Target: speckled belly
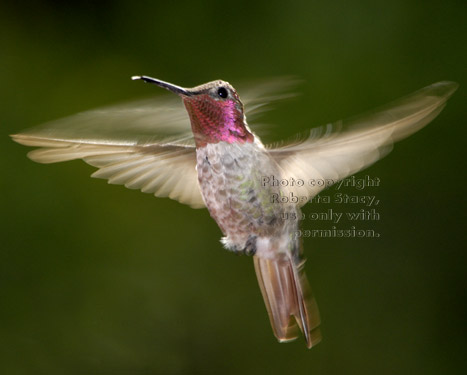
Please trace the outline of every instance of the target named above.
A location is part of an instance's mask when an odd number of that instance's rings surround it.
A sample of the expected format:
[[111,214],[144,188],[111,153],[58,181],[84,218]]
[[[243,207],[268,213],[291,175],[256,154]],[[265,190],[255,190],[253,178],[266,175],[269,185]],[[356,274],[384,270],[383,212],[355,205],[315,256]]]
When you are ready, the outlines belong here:
[[261,176],[279,175],[274,163],[265,152],[253,144],[236,144],[218,143],[208,145],[197,150],[197,167],[200,186],[206,204],[211,216],[215,219],[223,233],[228,237],[229,243],[235,244],[238,249],[242,249],[250,236],[270,236],[282,232],[284,225],[282,218],[283,205],[271,202],[271,195],[275,192],[274,188],[261,186]]

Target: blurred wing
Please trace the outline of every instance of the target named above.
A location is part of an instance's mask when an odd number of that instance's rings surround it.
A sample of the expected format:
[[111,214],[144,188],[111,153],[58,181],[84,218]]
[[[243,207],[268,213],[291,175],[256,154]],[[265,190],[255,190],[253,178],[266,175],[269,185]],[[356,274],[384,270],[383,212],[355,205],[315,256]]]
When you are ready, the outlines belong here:
[[100,169],[91,175],[94,177],[107,179],[110,184],[120,184],[132,189],[138,189],[146,193],[151,193],[159,197],[168,197],[195,208],[200,208],[205,206],[198,183],[196,168],[196,155],[195,148],[170,144],[125,145],[108,143],[85,143],[82,139],[80,142],[37,137],[30,134],[18,134],[12,136],[13,140],[23,145],[41,148],[29,152],[28,156],[34,161],[41,163],[51,163],[78,159],[82,159],[89,164]]
[[[154,98],[134,101],[87,111],[41,125],[25,131],[22,134],[45,139],[65,140],[81,143],[124,145],[141,145],[159,143],[173,143],[185,146],[195,146],[188,115],[180,98],[175,95],[165,95]],[[242,99],[245,105],[246,115],[254,117],[267,109],[267,104],[290,96],[292,95],[283,93],[292,87],[297,81],[290,78],[284,77],[266,81],[252,82],[243,85]]]
[[248,120],[257,118],[259,114],[271,109],[271,103],[293,97],[296,95],[292,90],[298,85],[300,81],[293,77],[277,77],[266,80],[261,80],[250,82],[247,84],[239,84],[237,88],[237,92],[240,93],[241,99],[244,105],[245,114]]
[[135,101],[107,107],[81,112],[74,115],[40,125],[22,132],[23,135],[29,135],[36,138],[71,141],[78,143],[108,144],[117,145],[140,145],[173,142],[177,144],[194,146],[190,123],[183,105],[179,97],[173,95]]
[[191,128],[186,112],[180,99],[175,96],[142,100],[84,112],[62,119],[44,124],[12,136],[13,140],[24,145],[41,148],[31,151],[28,155],[32,160],[42,163],[52,163],[76,159],[80,159],[100,169],[91,176],[106,179],[113,184],[121,184],[132,189],[139,189],[144,192],[152,193],[159,197],[168,197],[196,208],[205,206],[199,187],[196,169],[196,156]]
[[377,161],[391,151],[393,143],[406,137],[419,130],[431,121],[444,107],[447,100],[457,88],[459,84],[452,82],[438,82],[380,108],[370,113],[344,122],[342,121],[312,130],[307,138],[303,141],[270,149],[271,156],[277,161],[283,172],[283,178],[303,179],[306,184],[302,187],[294,187],[290,190],[298,196],[304,196],[313,197],[326,187],[321,184],[309,185],[309,180],[331,180],[335,182],[355,173]]
[[[52,163],[76,159],[80,159],[100,169],[91,176],[108,179],[109,183],[123,185],[162,197],[166,196],[196,208],[205,206],[199,187],[196,169],[196,156],[193,137],[188,116],[180,98],[174,95],[151,98],[83,112],[66,118],[44,124],[12,136],[13,140],[24,145],[40,148],[27,154],[32,160],[42,163]],[[265,103],[286,97],[281,92],[291,87],[294,81],[288,77],[245,85],[245,105],[250,116],[265,111]]]

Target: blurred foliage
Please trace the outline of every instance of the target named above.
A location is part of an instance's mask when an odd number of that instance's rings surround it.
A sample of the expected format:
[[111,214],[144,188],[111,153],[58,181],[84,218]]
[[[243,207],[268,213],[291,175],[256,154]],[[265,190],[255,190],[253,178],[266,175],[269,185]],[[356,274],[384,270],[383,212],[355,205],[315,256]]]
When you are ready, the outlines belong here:
[[[217,2],[99,1],[41,1],[0,3],[0,68],[1,168],[0,371],[5,374],[374,374],[451,374],[465,372],[466,342],[466,283],[464,167],[465,159],[466,3],[462,1],[297,1]],[[310,127],[360,113],[439,80],[453,80],[462,84],[441,115],[425,129],[397,145],[392,154],[361,174],[380,177],[381,221],[374,226],[383,234],[380,239],[306,239],[305,247],[308,260],[306,268],[321,310],[323,342],[309,351],[301,340],[281,345],[274,339],[249,258],[235,256],[221,249],[220,232],[205,210],[194,210],[170,200],[160,199],[88,178],[94,169],[79,161],[53,165],[35,165],[25,157],[27,149],[11,142],[8,135],[33,125],[83,110],[149,95],[148,87],[130,81],[130,75],[147,74],[188,87],[222,77],[230,82],[292,74],[303,79],[298,98],[283,103],[260,120],[275,124],[274,135],[278,140]]]

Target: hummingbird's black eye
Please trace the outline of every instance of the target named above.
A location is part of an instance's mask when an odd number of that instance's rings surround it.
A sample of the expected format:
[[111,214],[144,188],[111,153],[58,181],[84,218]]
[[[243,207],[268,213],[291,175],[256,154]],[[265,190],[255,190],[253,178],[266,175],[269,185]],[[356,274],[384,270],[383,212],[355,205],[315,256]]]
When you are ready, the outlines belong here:
[[226,98],[228,97],[228,93],[226,89],[227,88],[221,87],[220,87],[217,92],[218,96],[222,98]]

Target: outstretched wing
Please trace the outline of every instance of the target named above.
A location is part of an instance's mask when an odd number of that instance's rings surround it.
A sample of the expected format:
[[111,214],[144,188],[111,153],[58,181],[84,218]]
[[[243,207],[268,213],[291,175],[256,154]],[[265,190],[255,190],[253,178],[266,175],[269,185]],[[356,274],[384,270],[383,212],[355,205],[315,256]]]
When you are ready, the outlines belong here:
[[313,197],[326,187],[326,183],[336,182],[367,167],[391,151],[393,143],[407,137],[420,129],[430,122],[444,107],[448,98],[452,95],[459,85],[453,82],[438,82],[380,108],[370,113],[346,121],[342,121],[312,130],[304,141],[269,149],[271,156],[277,161],[283,172],[283,178],[288,178],[300,179],[306,182],[303,187],[293,186],[290,190],[298,196],[304,196]]
[[[123,185],[162,197],[166,196],[196,208],[205,206],[199,187],[196,169],[196,156],[193,137],[187,113],[179,97],[169,95],[82,112],[66,118],[44,124],[12,136],[13,140],[27,146],[40,147],[27,155],[33,160],[42,163],[52,163],[76,159],[80,159],[100,169],[91,176],[108,179],[109,183]],[[294,81],[289,78],[274,79],[244,86],[246,115],[255,115],[265,110],[265,104],[287,96],[279,93],[290,87]]]
[[41,163],[52,163],[78,159],[82,159],[89,164],[100,169],[91,175],[94,177],[107,179],[110,184],[120,184],[132,189],[138,189],[146,193],[151,193],[159,197],[168,197],[195,208],[200,208],[205,206],[199,187],[196,169],[196,155],[194,147],[175,145],[169,143],[151,144],[146,145],[93,142],[54,139],[53,137],[45,138],[35,136],[31,134],[18,134],[11,137],[20,144],[41,148],[29,152],[28,156],[34,161]]

